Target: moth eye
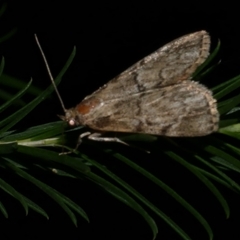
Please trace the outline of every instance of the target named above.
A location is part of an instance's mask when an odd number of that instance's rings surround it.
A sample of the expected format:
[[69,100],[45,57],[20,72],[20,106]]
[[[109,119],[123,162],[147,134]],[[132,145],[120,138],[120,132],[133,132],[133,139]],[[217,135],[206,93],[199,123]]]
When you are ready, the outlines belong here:
[[68,122],[70,126],[75,126],[75,120],[74,119],[70,119],[69,122]]

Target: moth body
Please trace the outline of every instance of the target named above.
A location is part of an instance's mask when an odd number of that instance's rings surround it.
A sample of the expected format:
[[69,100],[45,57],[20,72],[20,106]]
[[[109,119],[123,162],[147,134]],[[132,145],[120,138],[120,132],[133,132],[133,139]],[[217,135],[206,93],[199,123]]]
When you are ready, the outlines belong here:
[[[139,61],[103,86],[92,94],[88,96],[74,108],[66,110],[57,89],[55,88],[65,112],[65,116],[60,117],[72,126],[84,125],[98,132],[118,132],[141,133],[174,137],[189,137],[204,136],[217,131],[219,122],[219,115],[216,101],[213,97],[211,91],[204,86],[192,80],[192,75],[201,64],[205,61],[209,54],[210,42],[210,37],[206,31],[200,31],[194,33],[188,34],[172,41],[157,50],[153,53]],[[100,141],[104,141],[97,132],[92,139]],[[88,131],[84,136],[93,136]],[[103,138],[107,141],[111,141],[111,138]],[[55,85],[49,70],[50,75],[54,85]],[[44,54],[43,55],[45,62],[46,62]]]

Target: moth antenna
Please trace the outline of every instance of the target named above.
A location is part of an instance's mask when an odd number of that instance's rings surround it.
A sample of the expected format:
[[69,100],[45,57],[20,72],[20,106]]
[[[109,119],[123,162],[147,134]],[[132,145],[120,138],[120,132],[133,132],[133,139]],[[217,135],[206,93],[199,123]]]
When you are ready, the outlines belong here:
[[34,34],[36,42],[38,46],[44,61],[46,68],[48,72],[48,74],[53,85],[59,99],[62,107],[65,113],[67,111],[65,107],[62,99],[55,83],[53,77],[48,63],[45,55],[40,44],[36,34]]

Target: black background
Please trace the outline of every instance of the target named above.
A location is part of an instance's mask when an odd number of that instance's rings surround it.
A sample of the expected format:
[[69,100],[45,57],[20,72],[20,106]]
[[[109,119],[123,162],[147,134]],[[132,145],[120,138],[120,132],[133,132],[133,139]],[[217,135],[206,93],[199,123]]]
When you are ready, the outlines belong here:
[[[50,84],[45,67],[34,39],[33,34],[37,34],[47,57],[54,76],[59,72],[70,54],[75,45],[77,49],[77,56],[60,85],[59,90],[67,108],[76,105],[82,99],[112,78],[143,57],[149,54],[164,44],[180,36],[199,30],[205,30],[210,33],[214,48],[219,38],[222,45],[220,55],[221,65],[204,84],[210,87],[215,85],[239,74],[240,70],[239,66],[240,40],[239,28],[240,22],[236,6],[216,5],[205,4],[201,2],[188,4],[181,1],[174,2],[152,1],[147,1],[143,3],[131,1],[125,4],[120,1],[114,1],[107,3],[100,1],[93,2],[69,1],[63,2],[33,1],[29,2],[21,1],[9,1],[7,10],[0,20],[2,35],[12,28],[17,28],[17,34],[8,41],[0,45],[0,53],[5,57],[6,63],[5,72],[27,81],[32,77],[33,84],[44,89]],[[54,238],[66,236],[70,239],[152,239],[151,232],[140,216],[94,186],[82,181],[64,181],[60,178],[47,176],[37,176],[43,180],[47,177],[47,181],[81,205],[90,217],[90,225],[78,217],[79,227],[75,228],[63,211],[44,195],[40,194],[35,188],[28,185],[25,190],[34,199],[46,209],[50,216],[49,221],[31,211],[26,218],[20,205],[10,198],[6,197],[8,201],[9,221],[0,216],[2,230],[1,239],[13,239],[16,233],[24,239],[41,239],[45,237]],[[223,212],[218,203],[212,196],[205,187],[198,182],[189,182],[188,173],[181,169],[180,174],[177,169],[168,180],[170,185],[177,188],[179,179],[182,179],[181,186],[186,186],[182,192],[188,199],[195,201],[193,205],[205,216],[213,228],[216,239],[237,239],[239,219],[239,196],[221,188],[232,209],[230,219],[226,220]],[[206,233],[196,221],[172,200],[157,188],[144,188],[145,182],[122,167],[119,171],[125,174],[125,180],[131,179],[136,186],[141,185],[144,195],[148,197],[166,213],[171,215],[194,239],[207,239]],[[27,117],[22,126],[31,126],[57,120],[56,115],[63,113],[57,98],[54,94],[51,99],[42,104]],[[154,217],[159,227],[159,235],[157,239],[180,239],[171,229],[156,216]],[[159,177],[168,175],[165,169],[158,169],[154,166],[155,174]]]

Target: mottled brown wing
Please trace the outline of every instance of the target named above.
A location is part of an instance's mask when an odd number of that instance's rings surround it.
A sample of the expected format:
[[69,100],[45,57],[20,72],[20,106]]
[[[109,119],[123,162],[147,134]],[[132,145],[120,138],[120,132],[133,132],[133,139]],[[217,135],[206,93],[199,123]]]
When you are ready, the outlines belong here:
[[171,85],[184,80],[190,80],[192,75],[199,65],[200,65],[205,61],[209,54],[210,38],[206,31],[201,31],[183,36],[168,43],[151,54],[138,62],[116,77],[91,95],[86,97],[85,100],[93,95],[93,94],[105,101],[110,99],[121,98],[136,93],[143,92],[148,90]]
[[184,81],[173,85],[150,90],[130,95],[124,98],[105,101],[104,104],[100,105],[90,114],[85,114],[85,123],[91,128],[97,130],[105,131],[143,133],[149,134],[182,137],[193,136],[201,136],[209,134],[212,132],[217,131],[218,127],[219,115],[216,106],[216,102],[209,90],[202,85],[191,81]]

